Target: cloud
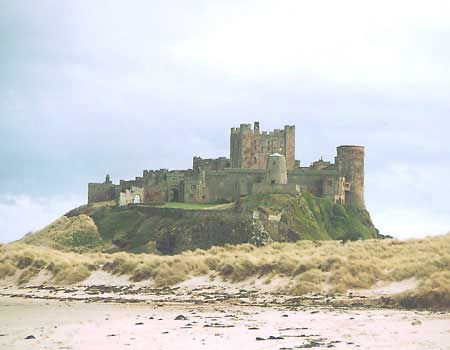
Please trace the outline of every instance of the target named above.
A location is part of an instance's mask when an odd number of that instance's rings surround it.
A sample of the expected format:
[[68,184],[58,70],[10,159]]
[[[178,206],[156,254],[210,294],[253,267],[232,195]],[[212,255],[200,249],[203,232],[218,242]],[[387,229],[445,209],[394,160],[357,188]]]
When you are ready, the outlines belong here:
[[76,195],[45,198],[34,198],[27,195],[5,195],[0,198],[0,242],[4,243],[22,238],[26,233],[38,230],[49,224],[70,210],[82,204],[84,200]]
[[266,80],[297,80],[308,82],[312,79],[339,85],[379,88],[387,86],[391,89],[408,86],[418,87],[447,84],[450,76],[448,68],[449,52],[431,44],[439,37],[441,41],[450,38],[449,23],[450,4],[444,1],[429,1],[425,7],[421,1],[399,1],[394,4],[389,1],[370,2],[366,1],[316,1],[312,2],[292,1],[279,2],[258,0],[232,6],[213,4],[207,8],[209,20],[201,26],[197,34],[175,44],[172,51],[180,60],[223,71],[237,79]]
[[399,239],[406,239],[416,237],[424,237],[434,235],[446,234],[450,232],[450,221],[447,215],[434,212],[428,208],[405,207],[401,208],[395,207],[391,208],[384,206],[372,212],[372,218],[381,233],[388,234]]
[[[332,161],[336,145],[349,143],[366,145],[366,200],[376,224],[387,234],[392,227],[401,234],[414,231],[395,226],[391,212],[422,212],[422,222],[441,222],[437,229],[446,224],[448,216],[443,212],[450,190],[445,180],[450,174],[448,138],[450,106],[450,51],[446,43],[450,41],[450,2],[442,0],[418,1],[308,1],[231,0],[226,2],[208,1],[137,1],[130,4],[118,1],[95,3],[91,1],[61,2],[42,0],[36,6],[21,2],[4,3],[0,12],[0,40],[3,46],[0,61],[0,136],[1,142],[0,193],[10,193],[10,200],[3,196],[0,215],[2,234],[14,239],[25,232],[43,226],[74,205],[85,201],[88,181],[103,181],[106,172],[116,181],[141,175],[143,169],[189,168],[192,155],[211,157],[228,155],[229,128],[244,122],[260,121],[263,129],[274,129],[289,123],[297,126],[297,157],[305,166],[322,156]],[[30,218],[17,221],[22,213]],[[60,208],[55,202],[67,203]]]
[[388,234],[398,238],[423,237],[429,235],[443,234],[450,231],[450,216],[448,212],[448,195],[450,191],[450,182],[440,180],[450,178],[450,168],[445,164],[439,162],[423,163],[416,161],[405,162],[404,160],[398,163],[390,161],[386,162],[382,168],[375,167],[367,171],[366,190],[366,202],[375,224],[383,234]]

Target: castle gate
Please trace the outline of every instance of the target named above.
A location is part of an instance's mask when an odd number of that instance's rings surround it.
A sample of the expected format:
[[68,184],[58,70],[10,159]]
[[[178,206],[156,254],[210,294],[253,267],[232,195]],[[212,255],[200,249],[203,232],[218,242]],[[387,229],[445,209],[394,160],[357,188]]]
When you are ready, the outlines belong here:
[[172,188],[169,193],[169,201],[175,202],[179,202],[180,200],[180,194],[178,189],[176,188]]

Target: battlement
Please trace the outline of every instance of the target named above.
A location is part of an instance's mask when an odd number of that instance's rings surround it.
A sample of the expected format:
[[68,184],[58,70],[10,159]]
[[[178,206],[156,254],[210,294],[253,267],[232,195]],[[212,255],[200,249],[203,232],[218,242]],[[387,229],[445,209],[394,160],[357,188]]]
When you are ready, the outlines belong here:
[[193,170],[197,173],[200,169],[205,170],[223,170],[223,169],[231,167],[231,163],[229,159],[225,157],[221,157],[213,159],[209,158],[210,159],[206,159],[199,157],[195,156],[194,158],[193,156]]
[[279,153],[285,156],[288,169],[294,169],[296,165],[295,156],[295,126],[289,125],[285,125],[283,129],[275,129],[269,132],[260,130],[260,122],[255,122],[252,130],[251,124],[241,124],[239,128],[232,128],[230,139],[230,153],[231,167],[236,168],[252,168],[265,169],[268,157],[274,153]]
[[311,169],[317,169],[319,170],[328,168],[332,165],[330,161],[324,161],[322,158],[317,161],[314,161],[310,166]]
[[247,123],[243,123],[238,127],[232,127],[231,130],[231,134],[250,134],[257,135],[278,136],[283,135],[287,132],[295,132],[295,126],[293,125],[285,125],[283,129],[275,129],[271,131],[261,131],[260,128],[260,123],[256,121],[254,124],[253,129],[251,124]]

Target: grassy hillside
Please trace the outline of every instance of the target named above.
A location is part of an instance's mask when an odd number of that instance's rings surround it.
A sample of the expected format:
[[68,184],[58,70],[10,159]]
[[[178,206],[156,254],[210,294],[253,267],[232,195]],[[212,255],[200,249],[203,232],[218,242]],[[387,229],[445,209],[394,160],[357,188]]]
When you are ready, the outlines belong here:
[[351,240],[375,238],[380,237],[370,218],[369,213],[365,210],[340,204],[335,204],[329,199],[324,199],[315,197],[305,192],[302,196],[274,195],[265,194],[249,196],[243,200],[243,206],[248,210],[260,209],[270,214],[281,214],[281,222],[286,225],[286,229],[290,231],[293,236],[299,239],[314,240],[334,239],[343,240]]
[[85,279],[92,271],[102,270],[119,275],[128,275],[132,281],[151,280],[156,287],[169,286],[196,276],[208,275],[212,278],[220,277],[232,283],[257,278],[263,279],[267,283],[274,279],[283,277],[285,282],[280,285],[280,292],[295,295],[300,295],[311,292],[342,293],[351,288],[370,288],[380,281],[401,281],[415,277],[419,283],[416,289],[397,295],[394,299],[402,306],[411,308],[420,307],[428,308],[437,307],[450,309],[450,234],[444,236],[417,240],[401,241],[390,239],[357,241],[344,244],[337,241],[299,241],[295,243],[284,243],[274,242],[262,247],[245,244],[235,246],[229,245],[202,250],[188,251],[178,255],[166,256],[151,254],[132,254],[123,252],[111,254],[99,253],[78,254],[70,252],[66,253],[48,248],[19,243],[0,246],[0,278],[16,275],[20,282],[25,282],[40,271],[45,270],[51,274],[53,283],[73,283]]
[[52,248],[63,250],[67,249],[67,247],[71,247],[72,250],[83,251],[95,248],[102,246],[103,241],[99,234],[97,227],[93,219],[84,214],[73,217],[68,217],[64,216],[36,233],[27,235],[21,240],[22,242],[34,245],[45,245]]
[[[374,238],[379,237],[367,211],[334,203],[329,200],[317,198],[307,194],[301,196],[283,195],[255,195],[246,197],[234,204],[211,205],[205,204],[171,203],[154,207],[144,206],[117,208],[110,202],[83,206],[70,212],[64,217],[40,231],[25,237],[22,241],[29,244],[46,246],[57,249],[76,251],[101,251],[108,252],[125,251],[137,253],[147,252],[166,254],[174,254],[190,249],[205,249],[217,245],[246,243],[251,242],[258,245],[272,241],[325,240],[329,239],[352,240]],[[255,212],[260,214],[255,218]]]

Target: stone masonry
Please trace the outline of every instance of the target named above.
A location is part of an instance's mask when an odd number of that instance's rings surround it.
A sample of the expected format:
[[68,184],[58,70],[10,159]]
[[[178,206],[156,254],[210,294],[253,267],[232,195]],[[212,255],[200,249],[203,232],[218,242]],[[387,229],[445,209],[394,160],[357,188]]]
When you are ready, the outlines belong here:
[[334,163],[320,159],[307,167],[300,167],[300,162],[295,159],[295,126],[289,126],[269,132],[260,131],[259,122],[255,122],[253,128],[248,124],[241,124],[239,128],[232,128],[230,136],[230,158],[222,157],[214,159],[193,158],[192,169],[182,170],[144,170],[143,175],[132,180],[121,180],[117,186],[113,184],[108,175],[104,183],[88,183],[88,203],[116,200],[117,205],[162,203],[167,202],[217,203],[231,202],[249,194],[266,192],[273,193],[297,193],[301,191],[307,191],[318,197],[329,198],[336,202],[364,208],[364,146],[338,146]]

